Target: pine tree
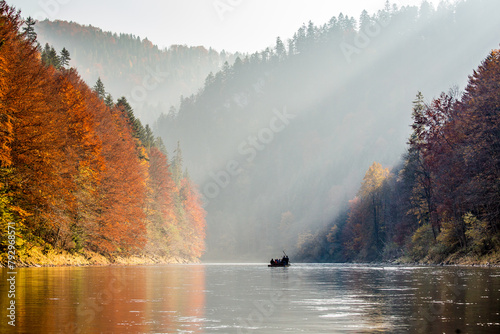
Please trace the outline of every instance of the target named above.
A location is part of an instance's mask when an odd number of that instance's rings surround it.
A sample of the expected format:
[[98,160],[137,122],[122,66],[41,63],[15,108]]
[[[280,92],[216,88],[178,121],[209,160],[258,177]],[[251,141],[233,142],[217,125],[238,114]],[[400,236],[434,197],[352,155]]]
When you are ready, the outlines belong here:
[[112,98],[111,94],[108,93],[105,98],[104,101],[105,105],[110,108],[114,106],[113,98]]
[[60,53],[60,66],[64,68],[65,66],[69,66],[69,61],[71,60],[69,51],[65,48],[64,47]]
[[[204,87],[206,88],[211,85],[214,81],[215,78],[212,72],[210,72],[206,78],[205,81]],[[170,109],[171,111],[173,107],[175,111],[175,106],[174,108],[173,105]]]
[[166,148],[161,137],[156,137],[154,141],[154,145],[153,146],[155,147],[162,153],[167,157],[167,161],[168,159],[168,153]]
[[61,65],[61,60],[57,54],[57,53],[54,48],[47,43],[42,51],[41,56],[42,62],[47,66],[52,66],[57,69],[59,69]]
[[99,76],[98,79],[94,87],[93,88],[94,92],[96,92],[97,96],[102,100],[104,100],[106,96],[106,93],[104,85]]
[[312,21],[309,21],[308,24],[307,28],[306,37],[309,41],[310,43],[308,44],[310,44],[315,41],[316,35],[316,29]]
[[371,23],[371,19],[367,11],[365,10],[363,10],[360,16],[360,20],[359,24],[360,24],[359,28],[361,32],[363,32],[367,30],[370,27]]
[[23,28],[23,32],[28,40],[32,43],[33,43],[36,41],[37,35],[34,28],[36,22],[31,16],[27,18],[25,23],[26,25],[27,26]]
[[[168,119],[172,121],[176,118],[177,112],[175,106],[171,106],[167,115]],[[206,83],[205,85],[205,89],[207,87]],[[210,75],[209,76],[208,78],[207,76],[207,80],[209,79]],[[213,75],[212,74],[212,79],[213,79]],[[213,73],[209,73],[211,74]]]
[[425,129],[423,124],[424,120],[424,114],[425,106],[423,94],[419,91],[416,96],[416,100],[413,102],[413,106],[412,115],[413,123],[411,126],[413,131],[408,142],[410,149],[420,149],[424,139],[423,137]]
[[275,46],[277,56],[279,61],[284,60],[284,59],[286,56],[286,50],[284,45],[280,37],[277,37],[276,44],[276,48]]
[[293,39],[289,39],[288,42],[288,55],[291,56],[295,54],[295,45],[294,41],[296,38],[296,34],[295,34]]
[[154,145],[155,139],[153,132],[148,123],[144,128],[144,140],[143,142],[147,149]]
[[183,177],[183,170],[182,172],[183,167],[183,163],[182,152],[180,146],[180,141],[179,143],[178,141],[176,150],[174,152],[174,157],[171,164],[171,169],[172,177],[176,185],[179,186]]
[[[412,212],[417,218],[420,224],[425,224],[430,223],[430,213],[432,205],[432,186],[430,170],[425,162],[423,157],[425,145],[425,108],[424,99],[422,93],[418,91],[416,98],[413,102],[413,108],[412,115],[413,123],[411,126],[413,131],[408,141],[409,146],[404,167],[401,173],[404,178],[414,183],[413,190],[413,194],[411,198],[413,206]],[[434,230],[434,238],[437,236]]]
[[135,120],[135,116],[133,110],[133,109],[129,103],[128,103],[127,99],[123,96],[117,100],[117,107],[122,107],[126,114],[129,120],[129,124],[133,124]]
[[125,97],[121,97],[117,102],[117,107],[122,109],[129,125],[132,129],[132,133],[133,137],[139,139],[142,144],[146,147],[149,147],[153,140],[150,140],[148,145],[148,140],[146,135],[146,131],[141,122],[140,119],[136,118],[133,109]]

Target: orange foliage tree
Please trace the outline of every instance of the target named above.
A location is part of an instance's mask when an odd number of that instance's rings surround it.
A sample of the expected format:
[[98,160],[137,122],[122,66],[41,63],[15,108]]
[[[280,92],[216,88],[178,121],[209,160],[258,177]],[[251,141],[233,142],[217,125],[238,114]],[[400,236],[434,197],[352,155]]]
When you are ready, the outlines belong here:
[[206,213],[204,209],[202,208],[200,196],[197,190],[188,177],[185,177],[181,182],[181,196],[184,209],[186,213],[187,227],[186,226],[187,238],[190,244],[189,251],[190,256],[194,258],[199,258],[203,253],[205,249],[204,239],[205,241],[205,217]]
[[[110,99],[104,101],[82,81],[75,69],[55,68],[42,60],[33,35],[19,32],[23,24],[19,13],[2,1],[0,7],[0,219],[3,234],[6,221],[18,222],[18,231],[24,245],[18,250],[22,253],[36,246],[46,249],[52,247],[74,251],[88,249],[110,255],[119,253],[124,255],[142,252],[145,244],[152,245],[148,250],[148,254],[175,255],[197,258],[203,253],[205,220],[199,197],[191,183],[183,180],[182,186],[174,184],[162,143],[152,135],[149,127],[143,128],[124,98],[117,105]],[[181,210],[174,210],[174,198],[179,198],[182,191]],[[182,240],[177,249],[172,245],[175,239]],[[5,242],[0,247],[5,251]]]

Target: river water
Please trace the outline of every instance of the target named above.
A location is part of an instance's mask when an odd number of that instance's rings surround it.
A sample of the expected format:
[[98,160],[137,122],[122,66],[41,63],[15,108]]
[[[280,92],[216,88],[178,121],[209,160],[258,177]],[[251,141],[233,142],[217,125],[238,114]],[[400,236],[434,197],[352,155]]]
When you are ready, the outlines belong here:
[[249,333],[500,333],[500,268],[318,264],[294,264],[288,268],[268,268],[266,264],[202,264],[194,265],[132,266],[41,268],[16,268],[16,294],[15,327],[8,324],[7,312],[9,288],[7,270],[3,268],[0,286],[2,316],[0,333]]

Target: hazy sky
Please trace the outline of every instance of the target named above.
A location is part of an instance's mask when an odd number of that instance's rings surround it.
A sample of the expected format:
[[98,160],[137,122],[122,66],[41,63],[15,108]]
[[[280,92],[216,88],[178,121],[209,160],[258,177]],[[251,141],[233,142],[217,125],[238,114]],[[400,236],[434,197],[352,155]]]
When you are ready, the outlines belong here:
[[[333,16],[342,12],[357,19],[364,8],[371,14],[384,7],[385,0],[232,0],[113,0],[7,0],[8,4],[20,9],[23,17],[31,16],[40,19],[48,18],[52,20],[58,19],[93,25],[107,31],[130,33],[150,40],[161,47],[178,44],[210,46],[218,50],[250,52],[259,51],[274,44],[278,35],[285,41],[303,24],[311,20],[317,25],[325,23]],[[423,0],[391,0],[399,6],[411,4],[418,5]]]

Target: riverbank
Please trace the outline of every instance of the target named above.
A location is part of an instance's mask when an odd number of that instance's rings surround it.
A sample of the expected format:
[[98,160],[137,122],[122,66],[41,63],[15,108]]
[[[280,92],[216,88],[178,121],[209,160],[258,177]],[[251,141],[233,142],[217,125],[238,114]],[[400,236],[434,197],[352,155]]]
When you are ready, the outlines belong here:
[[491,266],[500,267],[500,252],[492,252],[492,253],[480,256],[476,255],[470,254],[453,253],[444,258],[427,257],[418,261],[404,256],[393,261],[390,261],[390,263],[397,264],[413,264],[438,265],[451,265],[474,266]]
[[[25,255],[15,260],[15,267],[50,267],[79,266],[98,266],[121,265],[142,265],[165,264],[176,264],[199,263],[199,259],[190,259],[173,256],[136,255],[130,256],[122,256],[118,255],[110,256],[106,256],[88,250],[84,250],[79,253],[72,253],[62,250],[51,250],[44,252],[38,248],[33,248],[28,251],[29,254]],[[0,267],[7,267],[8,263],[2,258]]]

